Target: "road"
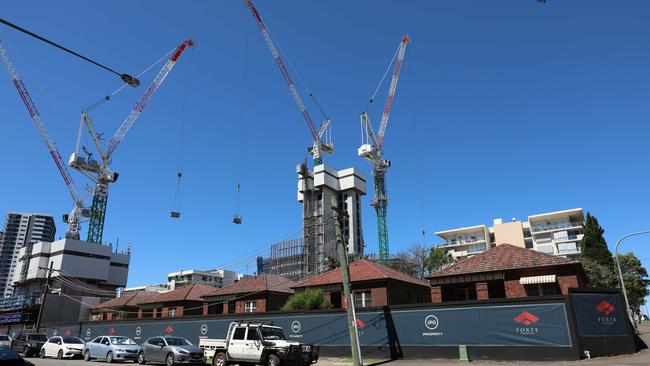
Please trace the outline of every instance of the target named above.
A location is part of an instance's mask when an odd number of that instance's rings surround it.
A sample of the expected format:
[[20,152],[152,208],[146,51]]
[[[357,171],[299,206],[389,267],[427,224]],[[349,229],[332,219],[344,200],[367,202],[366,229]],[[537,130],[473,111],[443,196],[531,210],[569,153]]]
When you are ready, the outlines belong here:
[[[534,365],[595,366],[646,366],[650,365],[650,349],[646,349],[635,354],[612,357],[605,357],[589,359],[585,359],[578,361],[527,362],[523,361],[473,361],[471,365],[501,366],[510,364],[515,365],[527,364]],[[457,366],[464,363],[456,360],[443,359],[399,360],[394,361],[373,359],[365,361],[365,365],[407,366],[426,366],[430,365],[445,366]],[[70,360],[64,360],[31,358],[28,360],[32,362],[37,366],[94,366],[107,365],[101,361],[94,361],[88,363],[80,359]],[[349,359],[324,357],[319,360],[317,366],[349,366],[353,363]],[[640,328],[641,338],[650,346],[650,325],[642,325]],[[118,364],[131,365],[134,363],[128,362]]]

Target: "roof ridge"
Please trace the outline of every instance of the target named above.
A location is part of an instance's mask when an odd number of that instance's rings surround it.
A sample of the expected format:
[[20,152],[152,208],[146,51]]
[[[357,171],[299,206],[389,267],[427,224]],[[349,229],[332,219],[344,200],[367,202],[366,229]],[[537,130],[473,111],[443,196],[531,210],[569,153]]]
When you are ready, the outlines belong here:
[[[370,262],[364,259],[360,259],[364,262],[382,277],[384,278],[388,278],[390,277],[383,272],[378,269],[375,265],[380,265],[379,263]],[[382,266],[386,268],[389,268],[382,265],[380,266]]]

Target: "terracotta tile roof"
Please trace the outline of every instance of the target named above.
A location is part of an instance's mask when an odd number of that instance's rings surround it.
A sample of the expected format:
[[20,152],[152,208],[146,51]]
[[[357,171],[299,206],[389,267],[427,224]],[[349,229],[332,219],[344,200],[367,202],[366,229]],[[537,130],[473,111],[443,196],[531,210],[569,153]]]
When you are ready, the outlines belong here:
[[474,273],[500,271],[524,268],[530,268],[551,266],[571,264],[576,262],[567,258],[548,254],[508,244],[501,244],[484,252],[458,262],[431,274],[426,278],[449,276]]
[[120,297],[103,302],[95,306],[94,309],[105,308],[120,307],[131,306],[135,306],[140,303],[154,297],[159,295],[161,293],[150,291],[132,291],[123,293]]
[[241,294],[266,291],[286,293],[292,294],[294,291],[290,288],[297,283],[280,276],[271,274],[263,274],[255,277],[246,279],[224,287],[203,295],[204,299],[206,297],[237,294]]
[[181,301],[185,300],[194,301],[203,301],[202,296],[210,292],[214,291],[216,287],[204,284],[191,284],[189,285],[183,286],[172,291],[164,293],[141,302],[138,304],[161,303],[175,301]]
[[[431,287],[428,283],[377,263],[368,261],[363,259],[359,259],[349,264],[351,283],[356,282],[383,279],[390,279],[422,286]],[[342,283],[342,268],[336,268],[312,278],[299,283],[292,288],[312,287],[330,284]]]

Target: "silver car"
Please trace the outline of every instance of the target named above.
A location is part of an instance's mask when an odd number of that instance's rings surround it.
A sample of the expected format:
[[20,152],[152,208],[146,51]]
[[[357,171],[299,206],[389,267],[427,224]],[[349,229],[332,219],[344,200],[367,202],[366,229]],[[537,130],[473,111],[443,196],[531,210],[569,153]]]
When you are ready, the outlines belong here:
[[134,341],[127,337],[121,336],[99,336],[94,339],[86,343],[83,349],[82,353],[84,360],[89,361],[92,359],[102,359],[109,363],[118,360],[136,360],[140,347]]
[[168,366],[172,366],[176,364],[201,364],[203,361],[203,350],[195,346],[185,338],[165,336],[153,337],[148,339],[141,345],[141,349],[138,355],[138,363],[143,364],[150,362],[156,363],[163,362]]

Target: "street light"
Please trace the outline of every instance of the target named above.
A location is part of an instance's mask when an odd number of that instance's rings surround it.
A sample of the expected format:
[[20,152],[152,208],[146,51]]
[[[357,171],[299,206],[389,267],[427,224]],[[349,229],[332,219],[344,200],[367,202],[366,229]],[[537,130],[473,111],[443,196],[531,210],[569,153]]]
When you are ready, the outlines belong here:
[[650,229],[645,231],[637,232],[628,234],[621,237],[617,242],[615,246],[615,259],[618,270],[621,287],[623,292],[626,305],[626,309],[629,317],[636,328],[636,323],[632,314],[629,304],[628,297],[626,291],[621,269],[618,257],[619,256],[618,249],[619,246],[622,241],[627,238],[633,236],[645,234],[650,234]]

